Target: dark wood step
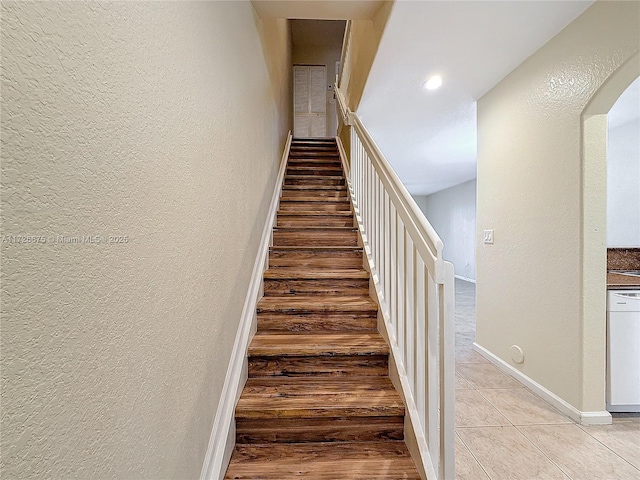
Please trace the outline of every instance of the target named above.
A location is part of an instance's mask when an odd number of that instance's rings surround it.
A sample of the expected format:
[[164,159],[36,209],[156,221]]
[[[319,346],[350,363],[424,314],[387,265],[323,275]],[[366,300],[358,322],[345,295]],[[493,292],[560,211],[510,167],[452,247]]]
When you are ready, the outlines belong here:
[[[388,377],[371,376],[367,377],[296,377],[283,379],[278,377],[248,378],[236,408],[236,418],[273,419],[274,428],[277,428],[277,420],[283,418],[312,418],[377,417],[383,416],[398,417],[404,416],[405,409],[401,399]],[[303,437],[298,441],[306,441]]]
[[277,248],[271,247],[269,253],[269,266],[274,267],[326,268],[363,268],[363,249],[359,247],[335,247],[331,248],[311,247],[281,247]]
[[311,185],[334,186],[342,186],[346,185],[344,176],[324,176],[302,175],[286,175],[284,185]]
[[314,138],[296,138],[292,140],[292,146],[309,145],[316,146],[314,145],[323,146],[337,146],[337,142],[336,142],[335,138],[318,138],[312,137]]
[[318,313],[308,312],[289,313],[267,312],[257,314],[257,328],[259,333],[273,333],[320,332],[343,332],[347,331],[366,332],[376,331],[377,325],[377,311],[351,313],[347,312],[328,313],[322,312]]
[[365,295],[369,293],[369,274],[363,270],[351,269],[305,269],[280,267],[282,268],[272,268],[265,272],[264,279],[264,296],[295,295]]
[[361,313],[370,314],[378,311],[378,306],[370,296],[300,296],[291,297],[283,296],[274,296],[264,297],[259,300],[257,307],[258,313],[289,313],[296,314],[305,312],[310,313]]
[[297,185],[283,185],[283,191],[311,190],[316,191],[324,190],[335,191],[341,191],[348,192],[347,188],[345,184],[341,185],[321,185],[315,184],[301,185],[295,184]]
[[311,141],[296,141],[291,143],[291,148],[330,148],[337,149],[337,143],[334,141],[323,142]]
[[343,167],[339,158],[302,158],[304,157],[296,158],[289,158],[288,166],[305,166],[309,167],[322,166]]
[[357,231],[352,227],[318,228],[303,228],[285,227],[275,229],[273,233],[273,246],[314,246],[318,247],[327,246],[358,246],[358,236]]
[[388,367],[388,355],[336,355],[320,357],[306,356],[261,356],[257,355],[249,357],[248,364],[248,373],[250,378],[274,376],[289,377],[303,376],[308,377],[323,377],[346,376],[358,377],[373,376],[387,376],[389,372]]
[[323,199],[329,199],[334,198],[343,201],[348,201],[349,199],[346,187],[341,187],[337,189],[283,189],[281,198],[286,199],[298,198]]
[[303,166],[289,165],[286,170],[286,174],[296,176],[296,175],[329,176],[342,176],[343,172],[342,167],[326,166]]
[[389,349],[387,344],[379,333],[362,333],[346,332],[342,333],[284,334],[261,334],[255,335],[248,349],[248,356],[273,357],[290,357],[315,356],[319,357],[341,355],[363,356],[388,355]]
[[330,158],[335,159],[340,158],[337,150],[329,149],[292,149],[289,154],[289,158]]
[[307,211],[330,212],[351,211],[351,205],[349,201],[336,201],[330,200],[322,201],[318,200],[312,201],[306,201],[299,199],[281,199],[279,206],[281,211]]
[[316,202],[339,203],[341,202],[350,204],[349,199],[346,195],[334,197],[330,196],[315,196],[311,193],[305,191],[305,194],[291,196],[289,195],[281,197],[281,201],[294,202]]
[[251,479],[280,480],[298,478],[325,480],[360,480],[403,479],[418,480],[420,477],[404,442],[391,440],[378,442],[363,442],[315,443],[302,444],[292,443],[249,445],[239,444],[234,451],[225,479]]
[[[275,430],[271,419],[264,420],[256,419],[236,419],[236,440],[238,444],[257,443],[272,443],[297,442],[302,433],[311,442],[330,442],[353,441],[363,442],[376,441],[402,440],[404,436],[403,421],[402,417],[380,417],[352,418],[285,419],[278,420],[278,429]],[[302,447],[309,444],[301,443],[295,443]]]
[[276,227],[301,227],[308,226],[331,227],[352,227],[354,223],[352,215],[350,211],[340,212],[298,212],[289,211],[278,213]]
[[263,333],[255,336],[249,347],[249,378],[272,376],[314,376],[350,376],[359,377],[388,375],[388,358],[389,348],[378,332],[350,332],[324,333],[312,332],[314,333],[288,334]]

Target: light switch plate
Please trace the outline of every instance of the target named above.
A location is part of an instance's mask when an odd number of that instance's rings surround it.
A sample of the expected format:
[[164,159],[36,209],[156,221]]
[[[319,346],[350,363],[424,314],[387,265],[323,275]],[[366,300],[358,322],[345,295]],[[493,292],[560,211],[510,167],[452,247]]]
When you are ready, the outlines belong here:
[[493,244],[494,242],[494,230],[492,229],[488,230],[484,230],[484,244]]

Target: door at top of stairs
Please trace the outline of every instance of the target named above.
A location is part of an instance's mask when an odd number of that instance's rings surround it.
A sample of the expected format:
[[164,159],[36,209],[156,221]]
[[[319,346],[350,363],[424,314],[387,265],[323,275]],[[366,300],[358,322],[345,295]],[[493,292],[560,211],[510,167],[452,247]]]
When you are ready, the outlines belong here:
[[293,67],[294,87],[294,137],[303,138],[325,137],[327,129],[326,92],[326,65],[296,65]]

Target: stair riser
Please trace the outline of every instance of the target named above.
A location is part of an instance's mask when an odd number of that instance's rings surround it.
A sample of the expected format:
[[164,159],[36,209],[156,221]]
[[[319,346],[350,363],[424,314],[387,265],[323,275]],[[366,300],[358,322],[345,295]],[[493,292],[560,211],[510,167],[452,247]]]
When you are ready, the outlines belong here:
[[265,296],[300,295],[365,295],[369,294],[369,279],[322,280],[280,279],[264,279],[264,292]]
[[372,417],[365,419],[333,418],[329,419],[303,419],[253,420],[237,419],[236,424],[236,441],[241,444],[252,443],[295,442],[324,442],[404,440],[404,422],[403,417]]
[[317,202],[309,202],[280,200],[280,210],[289,212],[290,211],[303,211],[326,212],[339,212],[350,211],[350,202],[333,202],[329,203]]
[[[296,203],[300,203],[311,204],[314,206],[321,205],[325,203],[331,204],[335,204],[345,206],[349,206],[349,200],[347,196],[337,197],[339,198],[326,197],[314,196],[311,193],[310,195],[285,198],[284,197],[280,199],[280,203],[285,202],[289,204]],[[311,211],[315,211],[313,208]]]
[[328,160],[333,161],[340,160],[339,152],[335,150],[327,149],[315,149],[311,150],[301,149],[291,150],[289,155],[289,159],[311,159]]
[[325,178],[321,177],[316,177],[308,175],[301,178],[297,177],[292,178],[290,177],[285,177],[285,185],[289,186],[302,185],[311,185],[334,186],[346,186],[344,177]]
[[317,332],[347,332],[351,331],[362,332],[371,332],[376,330],[377,326],[377,314],[375,312],[368,314],[344,314],[340,315],[324,314],[285,314],[267,313],[259,314],[257,320],[257,328],[259,333]]
[[317,167],[319,166],[340,168],[342,167],[340,159],[334,159],[330,158],[324,159],[312,159],[300,157],[301,158],[293,158],[289,159],[288,166],[301,167]]
[[279,356],[273,357],[249,356],[249,377],[285,376],[289,377],[296,376],[332,377],[339,376],[388,376],[388,355],[339,355],[335,356],[315,356],[311,357],[295,356]]
[[289,154],[289,158],[321,158],[334,159],[339,158],[339,152],[335,149],[326,149],[322,148],[304,149],[296,148],[291,150]]
[[285,216],[277,216],[277,227],[352,227],[354,223],[352,217],[338,216],[308,216],[304,215],[298,216],[289,215]]
[[348,201],[348,195],[345,187],[338,190],[283,190],[281,199],[300,198],[300,197],[307,198],[316,198],[323,199],[327,198],[336,199],[340,199],[343,201]]
[[[338,397],[329,395],[325,398],[317,398],[321,396],[310,397],[308,404],[293,409],[286,407],[282,408],[274,407],[271,403],[282,404],[276,400],[272,403],[269,399],[261,400],[260,404],[254,401],[250,408],[241,407],[242,396],[236,407],[236,419],[273,419],[275,429],[279,419],[298,419],[305,418],[326,419],[347,417],[356,418],[381,417],[396,417],[405,415],[405,410],[402,404],[392,406],[379,404],[375,392],[363,393],[363,398],[372,399],[367,405],[339,406],[334,405],[339,401]],[[310,441],[305,438],[299,441]],[[372,379],[380,377],[367,377]]]
[[354,251],[340,252],[321,252],[272,251],[269,255],[269,265],[274,267],[281,266],[304,267],[335,268],[363,268],[363,253],[359,250]]
[[299,175],[322,176],[342,176],[343,172],[341,168],[329,168],[316,166],[308,167],[304,167],[288,166],[286,172],[287,175]]
[[273,247],[284,246],[300,246],[304,247],[309,246],[317,247],[336,246],[357,246],[358,240],[356,232],[339,232],[335,233],[315,232],[310,231],[306,232],[293,233],[287,232],[273,232]]

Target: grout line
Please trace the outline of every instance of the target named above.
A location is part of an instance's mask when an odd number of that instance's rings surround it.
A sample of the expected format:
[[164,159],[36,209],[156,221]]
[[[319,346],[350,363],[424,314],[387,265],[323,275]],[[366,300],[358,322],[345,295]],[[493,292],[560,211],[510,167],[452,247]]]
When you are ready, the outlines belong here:
[[499,408],[494,405],[491,401],[482,395],[481,391],[479,389],[475,389],[476,392],[502,417],[510,424],[506,426],[514,426],[513,422],[505,415],[501,412]]
[[482,464],[476,456],[472,451],[471,449],[458,434],[459,433],[455,432],[457,437],[467,450],[472,457],[477,463],[485,474],[489,480],[494,480],[489,474],[485,467]]
[[587,430],[587,426],[583,425],[577,425],[578,427],[588,435],[606,448],[615,455],[617,456],[630,465],[635,469],[640,471],[640,469],[627,460],[625,457],[615,451],[601,440],[594,436]]
[[562,474],[564,474],[567,478],[572,479],[572,477],[566,472],[554,461],[535,443],[517,426],[513,427],[528,441],[553,465],[560,470]]

